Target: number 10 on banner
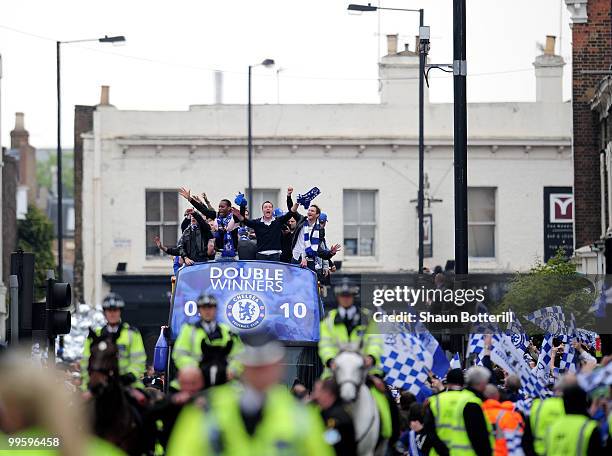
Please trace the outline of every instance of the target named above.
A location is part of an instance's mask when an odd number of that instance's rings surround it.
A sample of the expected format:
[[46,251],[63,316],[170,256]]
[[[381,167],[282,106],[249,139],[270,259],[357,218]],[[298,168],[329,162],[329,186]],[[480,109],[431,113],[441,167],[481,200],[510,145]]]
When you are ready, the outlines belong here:
[[291,310],[291,306],[289,303],[285,303],[280,306],[280,308],[284,313],[284,317],[288,319],[291,318],[291,312],[295,318],[301,319],[305,317],[307,312],[307,308],[305,304],[301,302],[298,302],[293,305]]

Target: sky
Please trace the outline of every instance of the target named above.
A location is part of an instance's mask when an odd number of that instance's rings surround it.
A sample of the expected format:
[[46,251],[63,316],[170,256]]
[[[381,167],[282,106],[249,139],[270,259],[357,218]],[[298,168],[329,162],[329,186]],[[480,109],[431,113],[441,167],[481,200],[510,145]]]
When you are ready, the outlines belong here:
[[[121,47],[100,43],[62,44],[62,145],[68,149],[73,143],[73,108],[75,104],[93,105],[99,102],[100,86],[109,84],[111,103],[120,109],[151,110],[187,110],[190,105],[214,103],[214,69],[223,71],[223,103],[245,103],[247,95],[247,67],[270,57],[277,63],[273,69],[258,67],[253,70],[253,102],[263,103],[378,103],[377,60],[386,53],[386,34],[399,33],[401,47],[405,41],[414,49],[414,36],[418,34],[418,14],[395,11],[383,11],[353,15],[346,11],[347,4],[359,0],[232,0],[212,1],[106,0],[102,2],[75,0],[4,0],[0,9],[0,54],[2,58],[0,109],[2,146],[9,147],[15,112],[24,112],[31,143],[36,147],[54,147],[56,140],[56,66],[55,41],[96,38],[106,35],[124,35],[128,41]],[[557,35],[557,53],[565,57],[564,99],[570,98],[571,32],[564,0],[467,0],[467,34],[468,102],[535,101],[535,80],[532,63],[547,35]],[[425,10],[425,23],[431,27],[430,63],[452,62],[452,0],[379,0],[378,6]],[[453,102],[452,76],[431,72],[430,97],[431,102]]]

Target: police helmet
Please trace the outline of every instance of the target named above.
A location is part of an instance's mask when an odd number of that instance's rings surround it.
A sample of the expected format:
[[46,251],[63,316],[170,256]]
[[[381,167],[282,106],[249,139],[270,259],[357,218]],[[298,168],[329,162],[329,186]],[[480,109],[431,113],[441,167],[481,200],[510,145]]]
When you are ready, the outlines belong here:
[[109,293],[104,299],[102,305],[102,309],[121,309],[125,307],[125,302],[121,296],[115,293]]
[[348,278],[344,277],[338,285],[334,287],[334,291],[336,295],[351,295],[355,296],[359,290],[357,286],[352,286]]
[[203,294],[198,298],[197,302],[197,306],[200,307],[216,307],[217,305],[217,301],[213,296],[205,294]]

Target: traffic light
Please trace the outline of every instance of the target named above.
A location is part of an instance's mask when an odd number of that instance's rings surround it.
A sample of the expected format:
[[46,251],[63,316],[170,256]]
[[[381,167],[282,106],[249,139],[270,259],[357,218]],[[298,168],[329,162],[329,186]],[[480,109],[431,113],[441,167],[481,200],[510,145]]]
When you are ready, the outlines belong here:
[[47,281],[46,306],[47,336],[50,338],[55,338],[55,336],[70,333],[71,327],[71,316],[70,311],[65,309],[70,308],[72,295],[70,284],[57,282],[55,279],[49,278]]

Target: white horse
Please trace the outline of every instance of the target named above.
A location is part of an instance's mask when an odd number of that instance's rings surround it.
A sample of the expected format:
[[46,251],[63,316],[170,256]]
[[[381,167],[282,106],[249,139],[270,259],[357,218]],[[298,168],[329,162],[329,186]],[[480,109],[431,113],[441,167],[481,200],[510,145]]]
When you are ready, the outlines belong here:
[[387,442],[383,441],[377,446],[380,434],[380,417],[376,402],[365,383],[367,372],[362,355],[356,350],[352,348],[341,351],[334,359],[335,366],[333,372],[335,380],[339,388],[340,397],[345,404],[347,404],[353,420],[357,445],[358,455],[362,456],[385,455]]

